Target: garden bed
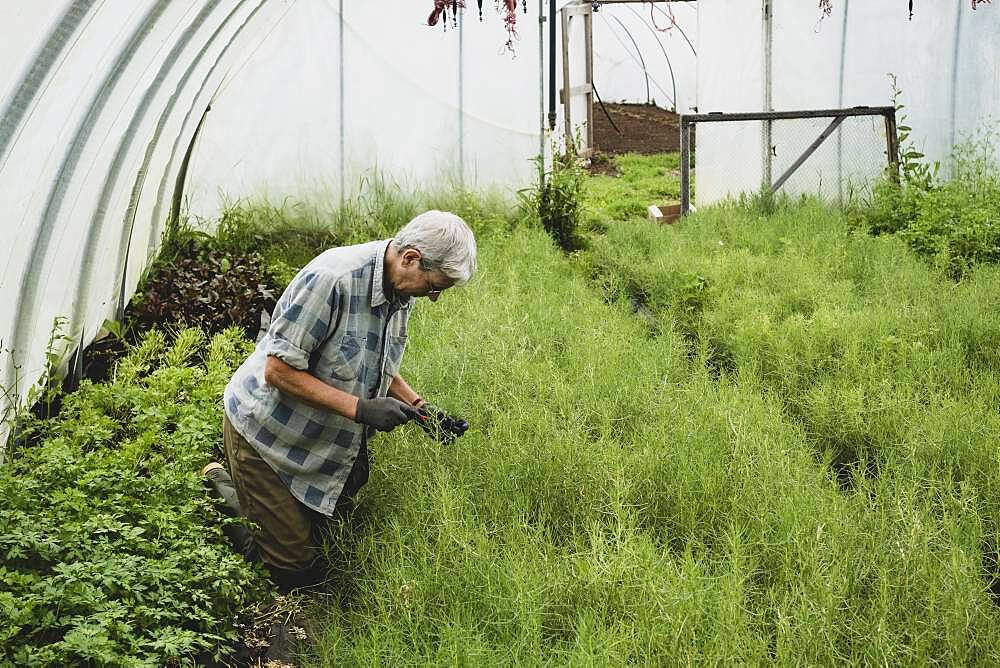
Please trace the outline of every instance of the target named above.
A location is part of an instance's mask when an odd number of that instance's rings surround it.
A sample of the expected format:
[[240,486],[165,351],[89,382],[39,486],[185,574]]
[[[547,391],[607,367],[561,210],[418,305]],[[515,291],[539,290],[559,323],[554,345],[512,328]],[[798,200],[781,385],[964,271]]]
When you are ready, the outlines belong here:
[[[614,157],[618,177],[594,176],[584,184],[582,246],[564,254],[530,217],[517,223],[467,195],[428,203],[460,211],[478,232],[480,272],[474,282],[415,309],[403,374],[430,401],[470,420],[470,432],[444,448],[411,424],[372,440],[375,465],[351,515],[334,526],[326,546],[330,579],[314,597],[306,664],[398,664],[959,663],[1000,663],[997,556],[1000,520],[1000,460],[993,441],[1000,428],[1000,269],[974,265],[957,284],[895,237],[862,234],[841,214],[815,203],[728,203],[664,228],[644,221],[646,204],[675,193],[677,155]],[[85,383],[55,419],[39,425],[39,446],[21,453],[1,481],[6,615],[4,654],[10,661],[175,663],[233,656],[239,612],[262,590],[259,574],[230,554],[194,471],[218,455],[221,386],[252,344],[245,331],[229,330],[212,338],[187,330],[175,338],[151,331],[104,384]],[[392,230],[415,209],[397,200],[381,219]],[[288,260],[280,274],[290,275],[301,262]],[[359,237],[384,236],[359,226]]]
[[604,103],[607,115],[601,105],[595,102],[593,112],[593,128],[594,147],[597,151],[609,155],[617,155],[627,153],[650,154],[676,152],[680,150],[679,114],[648,104]]

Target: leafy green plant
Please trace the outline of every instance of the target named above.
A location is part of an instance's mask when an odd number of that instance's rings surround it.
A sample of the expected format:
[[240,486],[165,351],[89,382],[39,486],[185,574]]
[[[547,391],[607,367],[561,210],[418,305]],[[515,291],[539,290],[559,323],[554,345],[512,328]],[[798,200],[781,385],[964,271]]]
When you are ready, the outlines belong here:
[[0,341],[0,355],[8,355],[13,373],[13,383],[9,386],[0,385],[0,469],[6,464],[9,457],[9,451],[16,436],[15,431],[21,420],[24,405],[20,392],[22,380],[22,368],[12,350],[3,346],[4,342]]
[[44,416],[52,415],[54,403],[58,400],[61,391],[59,372],[59,368],[66,354],[66,347],[73,339],[63,331],[68,319],[63,316],[55,316],[45,350],[45,361],[41,377],[29,391],[27,396],[26,405],[31,406],[37,406]]
[[126,341],[126,337],[129,332],[130,327],[129,323],[113,319],[105,319],[101,327],[117,340],[122,342]]
[[906,123],[907,116],[901,113],[905,107],[900,101],[902,93],[895,75],[890,73],[891,91],[891,100],[897,112],[897,144],[899,148],[899,165],[903,181],[906,186],[925,192],[931,190],[935,185],[940,167],[940,161],[927,162],[924,155],[911,140],[912,127]]
[[[995,159],[996,132],[987,130],[972,136],[954,148],[949,166],[951,174],[949,179],[939,178],[939,162],[928,163],[910,140],[911,129],[902,115],[899,132],[901,178],[897,181],[891,174],[875,185],[870,199],[862,209],[854,214],[858,225],[873,234],[898,233],[914,251],[955,279],[962,279],[978,264],[1000,261],[1000,222],[996,213],[1000,199],[1000,170]],[[891,74],[893,99],[898,111],[904,107],[897,102],[901,94]]]
[[[182,332],[170,346],[159,332],[151,332],[119,365],[114,381],[100,386],[85,380],[78,391],[66,396],[59,416],[35,423],[38,445],[21,450],[0,475],[0,663],[15,665],[176,665],[214,656],[217,661],[231,651],[235,636],[234,623],[244,603],[261,595],[262,575],[230,550],[196,472],[219,449],[221,416],[218,398],[224,384],[250,348],[240,332],[231,328],[208,343],[197,329]],[[197,356],[204,360],[197,366],[190,366]]]
[[[518,193],[523,205],[529,210],[537,213],[543,227],[563,251],[570,252],[582,248],[584,244],[579,230],[581,221],[581,201],[585,174],[574,151],[569,149],[564,152],[553,151],[551,170],[542,173],[540,184],[534,188],[523,190]],[[541,167],[544,159],[540,156],[535,159]]]
[[0,425],[0,468],[12,455],[12,450],[30,441],[32,432],[31,423],[33,419],[43,419],[57,414],[61,407],[62,397],[62,378],[60,374],[60,367],[66,356],[67,347],[73,339],[62,331],[68,320],[62,316],[55,316],[46,345],[42,373],[32,386],[25,392],[22,386],[22,367],[17,358],[16,351],[0,347],[0,352],[9,355],[14,377],[11,387],[0,387],[0,401],[2,405]]

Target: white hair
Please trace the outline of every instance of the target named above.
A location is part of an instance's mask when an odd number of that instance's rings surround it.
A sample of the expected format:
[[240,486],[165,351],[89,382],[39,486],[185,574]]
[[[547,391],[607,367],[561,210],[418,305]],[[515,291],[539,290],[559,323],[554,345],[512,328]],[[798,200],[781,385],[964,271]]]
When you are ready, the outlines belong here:
[[453,213],[431,210],[416,216],[397,233],[392,242],[395,249],[401,251],[411,248],[418,250],[421,254],[421,262],[423,269],[436,270],[455,281],[455,285],[463,285],[471,279],[476,269],[477,248],[473,233],[463,219]]

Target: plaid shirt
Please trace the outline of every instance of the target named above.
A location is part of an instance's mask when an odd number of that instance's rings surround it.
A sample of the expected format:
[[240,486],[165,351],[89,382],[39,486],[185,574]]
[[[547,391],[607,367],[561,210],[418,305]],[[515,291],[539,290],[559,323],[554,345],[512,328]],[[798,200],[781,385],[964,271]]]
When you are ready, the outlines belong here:
[[364,426],[328,410],[320,409],[281,392],[263,380],[268,355],[276,356],[292,367],[306,371],[328,384],[356,396],[383,397],[399,369],[406,343],[408,321],[415,299],[406,297],[389,303],[382,289],[384,253],[391,239],[329,250],[316,257],[297,274],[278,301],[268,330],[250,357],[238,369],[224,391],[225,411],[236,429],[272,467],[297,499],[322,514],[331,515],[352,467],[368,437]]

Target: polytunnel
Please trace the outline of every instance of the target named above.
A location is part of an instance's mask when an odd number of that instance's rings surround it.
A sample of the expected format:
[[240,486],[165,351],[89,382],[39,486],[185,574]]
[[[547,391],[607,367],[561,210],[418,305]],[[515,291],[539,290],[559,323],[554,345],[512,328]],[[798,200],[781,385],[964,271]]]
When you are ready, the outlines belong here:
[[[503,19],[490,7],[478,17],[475,7],[427,27],[433,3],[399,0],[360,3],[331,0],[51,0],[33,3],[5,3],[0,9],[5,34],[0,54],[0,198],[9,217],[0,294],[0,334],[5,415],[27,397],[28,389],[46,374],[47,354],[79,351],[98,335],[106,319],[117,319],[156,252],[167,223],[182,213],[210,221],[226,203],[246,197],[282,198],[313,193],[348,195],[372,169],[402,184],[457,183],[465,187],[520,188],[538,178],[533,156],[546,152],[550,112],[561,119],[562,107],[549,109],[548,72],[562,73],[549,56],[560,58],[544,20],[557,3],[518,2],[517,37],[508,48]],[[571,49],[580,50],[585,41],[574,37]],[[570,28],[582,36],[580,22]]]
[[993,113],[1000,99],[1000,0],[12,0],[0,4],[0,201],[8,217],[0,262],[0,666],[114,665],[1000,665],[1000,143]]
[[[518,37],[508,50],[502,19],[488,2],[480,20],[475,5],[428,28],[430,2],[345,3],[341,0],[49,0],[35,3],[6,3],[0,10],[6,38],[0,46],[0,196],[10,216],[0,282],[0,334],[5,412],[45,375],[48,347],[60,353],[79,351],[99,334],[106,319],[117,319],[156,252],[167,223],[182,213],[211,221],[227,203],[244,198],[350,194],[373,169],[408,187],[431,183],[517,189],[538,176],[533,158],[590,125],[603,100],[654,104],[681,114],[831,108],[893,104],[892,74],[914,148],[939,161],[968,134],[984,126],[1000,97],[996,62],[1000,16],[989,4],[915,2],[912,18],[905,3],[830,2],[831,12],[788,0],[595,3],[557,0],[518,3]],[[760,122],[699,127],[695,176],[698,205],[755,189],[821,131],[821,122],[764,126]],[[841,127],[785,186],[787,192],[820,192],[837,197],[879,175],[885,162],[886,131],[870,119]]]
[[[832,0],[828,15],[813,3],[778,0],[739,3],[726,0],[699,0],[697,105],[702,113],[828,109],[902,104],[899,114],[912,129],[911,147],[931,160],[946,161],[955,145],[989,126],[1000,97],[1000,77],[995,64],[1000,53],[1000,13],[990,4],[964,2],[869,2]],[[796,155],[824,129],[825,121],[775,123],[767,142],[762,122],[733,124],[712,123],[697,129],[697,202],[704,205],[743,191],[753,191],[772,175],[765,174],[773,158]],[[785,189],[789,192],[819,192],[840,198],[853,179],[863,184],[878,176],[885,163],[886,139],[884,126],[870,120],[844,124],[810,159]]]

